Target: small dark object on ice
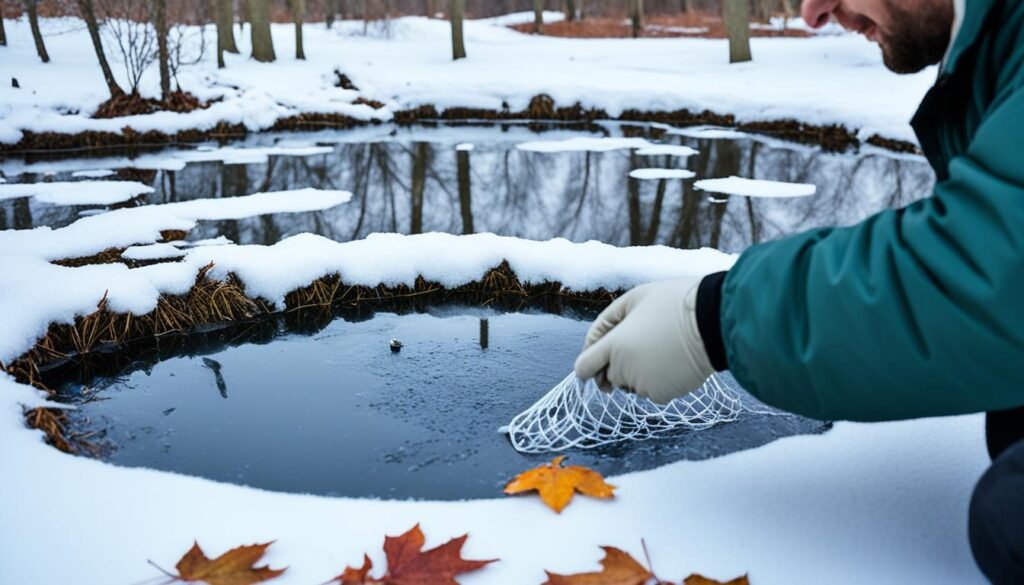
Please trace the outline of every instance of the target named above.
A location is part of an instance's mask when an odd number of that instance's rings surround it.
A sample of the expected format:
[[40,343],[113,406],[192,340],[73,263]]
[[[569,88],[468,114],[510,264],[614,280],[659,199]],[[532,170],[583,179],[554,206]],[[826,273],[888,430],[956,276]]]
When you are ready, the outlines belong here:
[[402,342],[396,339],[391,339],[390,344],[390,348],[393,353],[398,353],[403,346]]
[[20,88],[20,85],[17,79],[13,77],[12,78],[11,82],[12,84],[12,88]]

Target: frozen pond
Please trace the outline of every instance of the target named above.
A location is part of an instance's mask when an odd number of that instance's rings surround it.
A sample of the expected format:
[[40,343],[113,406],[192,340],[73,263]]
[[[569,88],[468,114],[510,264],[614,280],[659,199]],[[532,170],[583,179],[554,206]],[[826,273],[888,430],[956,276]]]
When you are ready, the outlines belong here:
[[[92,432],[101,457],[119,465],[150,467],[281,491],[347,496],[447,499],[500,496],[500,488],[517,473],[551,457],[519,455],[497,429],[534,402],[570,370],[588,321],[545,314],[498,314],[475,309],[445,309],[430,315],[379,313],[364,320],[335,319],[315,334],[288,332],[279,324],[239,326],[188,339],[189,347],[151,347],[130,359],[111,356],[106,364],[93,360],[49,373],[48,378],[66,399],[81,406],[73,418],[77,432]],[[782,436],[826,430],[827,424],[806,419],[745,414],[738,421],[700,432],[569,453],[571,461],[614,474],[651,468],[679,459],[702,459],[754,447]],[[389,349],[392,337],[405,344],[397,354]]]
[[[737,253],[751,244],[814,227],[851,224],[885,208],[902,206],[929,193],[934,176],[923,158],[866,148],[859,152],[829,153],[815,148],[734,133],[686,132],[649,125],[604,124],[583,130],[508,124],[393,128],[385,126],[344,131],[255,136],[245,141],[125,155],[84,158],[0,160],[0,172],[9,184],[22,182],[133,179],[156,189],[130,203],[149,204],[304,188],[343,189],[354,193],[351,203],[312,213],[266,215],[249,219],[205,222],[189,234],[191,241],[224,236],[239,244],[271,244],[290,235],[309,231],[340,241],[362,238],[373,232],[487,232],[543,240],[560,236],[577,242],[593,239],[616,245],[662,244],[683,248],[711,247]],[[0,229],[62,226],[105,206],[59,206],[28,198],[0,199]],[[695,181],[732,176],[809,184],[817,187],[814,197],[772,199],[716,195],[693,188]]]

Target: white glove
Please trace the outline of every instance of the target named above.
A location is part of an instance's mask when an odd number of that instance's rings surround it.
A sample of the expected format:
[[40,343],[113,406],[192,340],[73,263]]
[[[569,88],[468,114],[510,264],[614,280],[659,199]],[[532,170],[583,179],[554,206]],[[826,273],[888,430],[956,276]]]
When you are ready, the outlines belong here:
[[616,300],[598,316],[588,332],[583,350],[575,362],[575,373],[581,379],[595,378],[601,388],[608,391],[616,387],[631,391],[659,403],[665,403],[698,389],[714,371],[700,335],[695,312],[697,293],[702,277],[684,277],[645,284],[635,288]]

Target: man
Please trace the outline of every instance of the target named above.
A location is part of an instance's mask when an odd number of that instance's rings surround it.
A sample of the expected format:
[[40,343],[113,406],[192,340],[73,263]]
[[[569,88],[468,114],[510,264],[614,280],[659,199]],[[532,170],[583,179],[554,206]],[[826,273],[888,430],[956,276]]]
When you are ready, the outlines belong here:
[[803,0],[802,15],[811,26],[823,26],[830,18],[880,44],[885,64],[896,73],[909,73],[940,63],[939,80],[924,99],[912,122],[923,150],[938,176],[933,196],[899,210],[887,210],[853,227],[816,230],[747,249],[728,273],[650,283],[628,292],[601,314],[591,328],[575,369],[580,378],[596,378],[603,387],[625,387],[658,401],[667,401],[697,389],[712,372],[728,368],[745,388],[768,404],[814,418],[875,421],[987,411],[987,442],[994,462],[978,483],[970,506],[969,535],[972,551],[983,573],[995,583],[1024,583],[1024,440],[1024,410],[1014,410],[1024,405],[1024,0]]

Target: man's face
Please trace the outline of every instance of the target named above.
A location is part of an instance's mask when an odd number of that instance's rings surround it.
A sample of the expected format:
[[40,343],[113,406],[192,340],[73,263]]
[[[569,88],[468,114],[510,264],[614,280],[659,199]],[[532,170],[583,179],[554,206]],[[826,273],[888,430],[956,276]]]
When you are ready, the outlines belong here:
[[885,66],[897,73],[914,73],[941,60],[949,44],[954,15],[952,0],[802,0],[802,16],[809,25],[816,28],[824,26],[832,16],[845,28],[860,33],[881,46]]

